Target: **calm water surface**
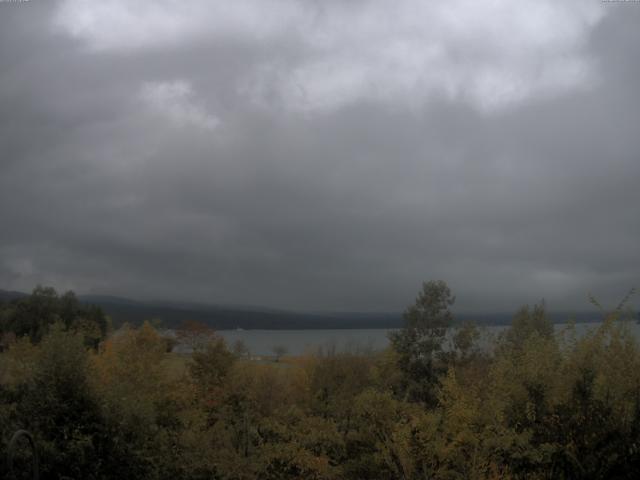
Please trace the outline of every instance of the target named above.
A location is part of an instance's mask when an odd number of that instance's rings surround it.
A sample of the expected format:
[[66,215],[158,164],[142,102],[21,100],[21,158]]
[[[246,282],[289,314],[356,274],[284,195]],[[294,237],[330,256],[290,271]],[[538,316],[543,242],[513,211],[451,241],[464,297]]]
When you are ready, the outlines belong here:
[[[377,350],[383,349],[389,344],[388,335],[391,329],[339,329],[337,330],[221,330],[217,332],[225,339],[230,347],[238,340],[242,340],[248,348],[251,354],[255,356],[273,355],[273,347],[278,346],[283,346],[291,356],[316,351],[320,348],[334,348],[339,351],[368,349]],[[482,335],[480,341],[481,345],[489,345],[496,336],[507,327],[502,326],[481,327]],[[580,323],[575,326],[576,334],[579,336],[597,327],[600,323]],[[630,328],[640,339],[640,326],[635,323],[629,323]],[[560,333],[568,324],[555,324],[555,330]]]

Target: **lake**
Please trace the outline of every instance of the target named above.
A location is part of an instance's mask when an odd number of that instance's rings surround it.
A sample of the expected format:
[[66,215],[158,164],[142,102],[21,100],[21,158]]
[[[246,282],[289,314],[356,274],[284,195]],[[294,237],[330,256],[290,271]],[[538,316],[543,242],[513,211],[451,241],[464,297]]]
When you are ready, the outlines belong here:
[[[315,351],[319,348],[334,348],[338,351],[360,349],[381,350],[388,346],[388,333],[394,330],[386,329],[320,329],[316,330],[220,330],[216,332],[227,341],[230,349],[237,340],[242,340],[253,356],[273,355],[273,346],[283,346],[289,355],[298,355]],[[490,326],[482,328],[481,345],[489,345],[494,338],[507,328],[506,326]],[[581,336],[588,331],[597,327],[600,323],[576,323],[576,333]],[[640,339],[640,327],[636,322],[628,324],[633,331]],[[555,330],[560,333],[568,324],[555,324]]]

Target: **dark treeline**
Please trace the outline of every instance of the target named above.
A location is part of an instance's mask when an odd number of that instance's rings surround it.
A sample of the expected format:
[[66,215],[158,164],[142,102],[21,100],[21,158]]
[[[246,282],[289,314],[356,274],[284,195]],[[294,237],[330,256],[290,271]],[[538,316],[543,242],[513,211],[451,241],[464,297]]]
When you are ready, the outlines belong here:
[[[225,306],[184,302],[138,301],[126,298],[97,295],[78,296],[80,301],[100,307],[105,314],[109,316],[115,328],[127,323],[134,325],[140,325],[149,319],[159,320],[164,328],[180,328],[185,319],[203,323],[214,329],[223,330],[240,328],[247,329],[292,329],[296,330],[311,329],[390,329],[401,328],[403,324],[402,312],[363,312],[329,312],[317,313],[271,310],[257,307]],[[478,325],[510,325],[513,313],[492,312],[483,314],[475,313],[458,313],[454,319],[456,323],[474,322]],[[554,323],[564,323],[569,318],[581,323],[599,321],[599,315],[591,311],[581,312],[547,312],[548,318]],[[19,300],[28,297],[26,293],[0,290],[0,301]]]
[[4,343],[15,337],[19,338],[26,337],[34,344],[38,343],[48,332],[52,325],[58,323],[68,331],[81,334],[84,338],[86,343],[97,347],[99,342],[104,339],[110,326],[108,318],[100,307],[90,305],[86,305],[80,302],[74,293],[70,291],[62,295],[58,295],[54,288],[37,286],[30,296],[14,295],[3,301],[0,297],[0,334]]
[[580,338],[571,326],[556,334],[543,305],[524,307],[513,315],[511,327],[494,340],[492,349],[478,348],[479,331],[472,323],[456,324],[450,309],[455,299],[444,282],[427,282],[404,316],[404,327],[390,336],[391,346],[383,352],[355,352],[320,351],[312,355],[260,363],[249,360],[239,351],[234,353],[212,331],[193,335],[194,354],[187,357],[168,352],[167,343],[149,323],[109,333],[109,320],[99,308],[83,306],[71,292],[60,296],[51,289],[37,288],[31,296],[0,302],[0,406],[1,454],[5,456],[9,434],[21,428],[33,433],[40,452],[43,479],[359,479],[577,479],[636,478],[640,470],[640,352],[621,307],[607,316],[599,326]]
[[[326,329],[397,328],[402,325],[402,313],[351,313],[347,312],[325,313],[313,313],[273,310],[257,307],[226,306],[179,302],[164,302],[158,301],[144,302],[118,297],[95,295],[78,297],[82,301],[100,307],[105,314],[109,316],[115,328],[127,323],[134,325],[140,325],[150,319],[160,321],[165,328],[180,328],[185,319],[202,323],[219,330],[242,328],[247,329]],[[0,290],[0,300],[17,302],[28,297],[25,293]]]

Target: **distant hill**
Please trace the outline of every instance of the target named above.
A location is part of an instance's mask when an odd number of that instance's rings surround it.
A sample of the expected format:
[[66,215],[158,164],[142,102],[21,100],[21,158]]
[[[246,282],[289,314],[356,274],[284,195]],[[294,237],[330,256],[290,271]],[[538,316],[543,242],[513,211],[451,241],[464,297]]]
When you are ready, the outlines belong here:
[[[309,313],[254,307],[211,305],[198,303],[163,301],[146,302],[120,297],[104,295],[78,295],[82,302],[99,306],[110,316],[116,328],[126,322],[136,325],[148,320],[158,320],[165,328],[176,328],[186,320],[202,322],[217,330],[236,329],[347,329],[400,328],[403,323],[401,313],[332,312],[326,313]],[[479,325],[509,325],[514,313],[494,313],[492,314],[459,314],[455,315],[457,322],[472,321]],[[554,323],[562,323],[573,317],[577,322],[599,321],[601,318],[597,312],[579,313],[553,312],[548,314]],[[0,301],[8,301],[25,297],[28,293],[0,290]]]
[[150,319],[158,319],[166,328],[176,328],[186,320],[202,322],[216,329],[329,329],[352,328],[393,328],[401,325],[401,314],[371,314],[365,315],[304,313],[254,307],[226,306],[169,302],[138,302],[133,300],[110,297],[80,296],[81,300],[101,307],[112,319],[115,326],[128,322],[136,325]]
[[10,301],[16,299],[22,298],[28,296],[28,294],[22,292],[12,291],[0,290],[0,301]]

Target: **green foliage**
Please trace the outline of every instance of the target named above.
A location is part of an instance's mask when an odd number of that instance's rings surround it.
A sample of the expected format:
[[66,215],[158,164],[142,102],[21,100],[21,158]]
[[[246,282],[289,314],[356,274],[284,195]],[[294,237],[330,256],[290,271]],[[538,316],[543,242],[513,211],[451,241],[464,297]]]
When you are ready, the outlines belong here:
[[61,323],[51,325],[50,332],[43,340],[36,359],[33,377],[20,388],[20,398],[17,404],[16,418],[23,427],[34,433],[42,461],[42,475],[46,478],[98,478],[98,467],[101,461],[100,452],[105,430],[100,413],[99,402],[89,383],[89,357],[81,335],[67,331]]
[[516,349],[521,349],[525,341],[533,335],[536,334],[544,338],[552,338],[554,333],[553,325],[547,317],[544,302],[539,305],[535,305],[532,310],[528,305],[521,308],[515,315],[513,319],[512,326],[506,332],[504,340],[508,347]]
[[471,322],[466,322],[456,328],[452,337],[452,351],[454,358],[457,362],[463,362],[479,361],[483,353],[479,347],[478,343],[481,337],[481,333],[477,326]]
[[216,338],[210,340],[202,349],[194,352],[189,367],[191,375],[205,395],[211,395],[221,388],[225,379],[236,360],[236,356],[228,350],[224,339],[220,338]]
[[438,378],[446,369],[442,348],[447,331],[453,321],[453,316],[449,308],[454,304],[455,299],[446,283],[442,281],[431,281],[424,283],[421,291],[416,299],[415,304],[407,308],[404,314],[405,326],[400,331],[390,334],[391,345],[398,355],[398,366],[403,374],[402,392],[410,401],[419,401],[432,406],[436,402],[435,389],[438,382]]
[[109,321],[100,308],[93,306],[85,306],[80,303],[74,293],[70,291],[60,296],[53,288],[38,286],[33,291],[31,295],[5,304],[0,303],[0,335],[12,332],[18,337],[26,336],[34,343],[38,343],[47,333],[52,325],[59,322],[67,329],[81,334],[86,345],[95,348],[106,335],[109,327]]
[[371,370],[373,365],[370,357],[353,353],[338,353],[333,349],[320,350],[307,366],[310,392],[310,408],[315,414],[325,418],[331,418],[335,420],[346,419],[345,425],[340,425],[340,430],[349,431],[351,426],[349,422],[354,414],[354,399],[371,384]]

